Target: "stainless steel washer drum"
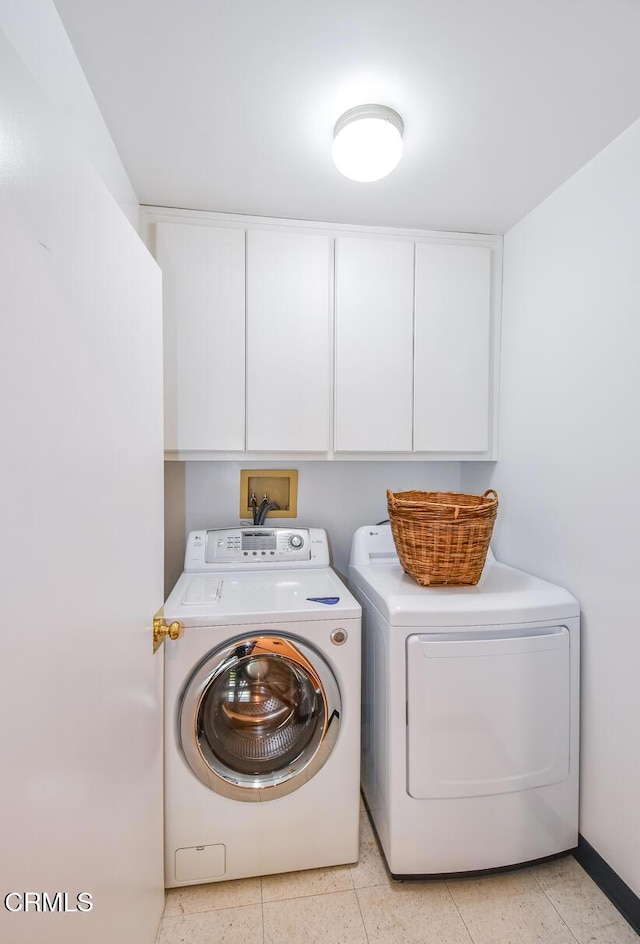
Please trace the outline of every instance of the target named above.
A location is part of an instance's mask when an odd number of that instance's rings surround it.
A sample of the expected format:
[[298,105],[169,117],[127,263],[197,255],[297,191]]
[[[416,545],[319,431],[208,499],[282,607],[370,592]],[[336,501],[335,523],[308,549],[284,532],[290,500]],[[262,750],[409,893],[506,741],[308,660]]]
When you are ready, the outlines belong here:
[[177,722],[177,738],[187,763],[199,780],[215,792],[236,799],[251,801],[274,799],[294,791],[318,772],[327,759],[336,740],[340,724],[341,704],[339,689],[331,669],[321,655],[303,642],[293,638],[265,634],[235,639],[208,654],[188,680],[179,703]]

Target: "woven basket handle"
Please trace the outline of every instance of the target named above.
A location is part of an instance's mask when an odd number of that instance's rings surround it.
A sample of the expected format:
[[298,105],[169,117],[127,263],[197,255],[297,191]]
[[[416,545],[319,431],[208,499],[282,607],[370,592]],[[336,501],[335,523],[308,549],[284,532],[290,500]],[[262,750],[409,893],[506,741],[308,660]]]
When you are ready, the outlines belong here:
[[498,493],[493,489],[489,489],[483,493],[482,497],[485,498],[490,497],[494,497],[497,501],[498,499]]

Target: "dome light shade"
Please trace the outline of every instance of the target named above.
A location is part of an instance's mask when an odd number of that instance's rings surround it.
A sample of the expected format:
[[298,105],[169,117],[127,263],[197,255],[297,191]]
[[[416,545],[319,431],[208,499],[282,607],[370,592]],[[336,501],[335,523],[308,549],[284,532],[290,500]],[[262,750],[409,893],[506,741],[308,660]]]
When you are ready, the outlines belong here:
[[404,125],[401,117],[393,109],[380,105],[362,105],[351,109],[343,114],[335,125],[332,152],[333,161],[340,172],[351,180],[362,182],[372,182],[387,176],[398,164],[402,155],[403,144],[402,139]]

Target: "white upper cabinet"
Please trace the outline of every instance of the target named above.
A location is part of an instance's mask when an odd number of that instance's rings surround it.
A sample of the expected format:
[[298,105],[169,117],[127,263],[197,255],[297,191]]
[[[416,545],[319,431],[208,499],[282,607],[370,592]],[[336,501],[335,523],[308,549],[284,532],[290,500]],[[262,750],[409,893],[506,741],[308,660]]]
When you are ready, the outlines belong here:
[[501,237],[362,227],[145,207],[152,246],[163,273],[165,321],[165,420],[167,457],[178,459],[316,457],[332,458],[497,459],[497,371],[500,322]]
[[413,291],[414,245],[411,241],[350,237],[339,237],[336,241],[335,404],[335,450],[349,452],[410,452],[412,448],[413,341]]
[[250,228],[247,234],[247,449],[251,451],[327,452],[329,445],[329,398],[331,374],[330,354],[331,300],[331,239],[326,234]]
[[243,450],[245,445],[245,234],[244,229],[159,221],[156,226],[156,257],[163,274],[165,375],[165,448],[168,453],[191,451],[228,451]]
[[417,243],[416,248],[416,291],[414,353],[415,363],[414,386],[414,451],[457,452],[486,452],[490,446],[491,273],[491,251],[488,247],[426,243]]

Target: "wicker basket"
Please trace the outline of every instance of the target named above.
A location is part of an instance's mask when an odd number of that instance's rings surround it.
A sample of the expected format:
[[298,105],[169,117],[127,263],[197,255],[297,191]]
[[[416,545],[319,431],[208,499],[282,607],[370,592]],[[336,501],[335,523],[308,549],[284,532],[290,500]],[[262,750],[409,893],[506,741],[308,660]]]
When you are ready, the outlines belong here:
[[398,556],[404,570],[423,586],[458,585],[476,585],[481,576],[490,542],[498,507],[498,494],[491,489],[480,496],[459,493],[410,491],[394,493],[387,490],[388,509],[391,528]]

